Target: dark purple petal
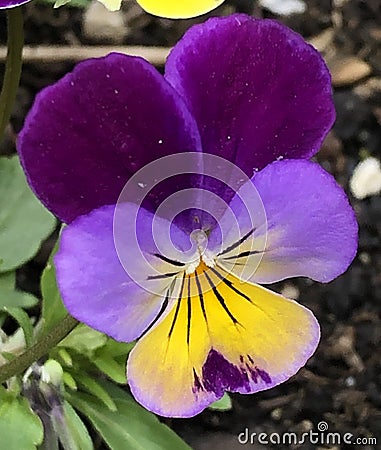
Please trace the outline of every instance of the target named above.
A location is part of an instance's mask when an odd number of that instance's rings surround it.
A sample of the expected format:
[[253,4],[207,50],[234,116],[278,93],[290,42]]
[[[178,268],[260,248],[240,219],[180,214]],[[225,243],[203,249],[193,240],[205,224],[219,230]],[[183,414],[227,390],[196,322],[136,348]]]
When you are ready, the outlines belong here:
[[0,0],[0,9],[4,9],[9,8],[16,7],[20,5],[24,4],[30,1],[31,0]]
[[260,169],[278,158],[308,158],[317,152],[323,139],[332,125],[335,116],[332,98],[329,72],[321,56],[297,34],[279,23],[271,20],[257,20],[245,15],[235,15],[225,18],[212,18],[204,24],[194,26],[174,48],[167,61],[165,77],[184,98],[199,127],[204,151],[222,156],[238,165],[248,176],[252,176],[254,168]]
[[[87,60],[77,65],[74,71],[40,93],[27,118],[19,138],[18,147],[22,163],[31,186],[41,201],[63,221],[70,222],[75,218],[105,204],[115,204],[123,187],[132,174],[149,162],[161,156],[178,152],[200,150],[199,135],[194,121],[176,92],[151,65],[142,59],[114,53],[103,58]],[[177,190],[173,183],[169,188]]]
[[[352,261],[357,251],[358,229],[355,215],[342,188],[336,183],[333,177],[316,164],[306,160],[286,160],[272,163],[253,177],[253,183],[263,202],[267,223],[255,223],[255,229],[250,244],[250,250],[260,250],[259,253],[237,259],[222,259],[233,254],[238,255],[243,248],[236,249],[218,261],[229,271],[236,262],[246,265],[243,270],[241,265],[232,271],[239,270],[245,272],[245,278],[255,283],[271,283],[290,277],[305,276],[321,282],[329,282],[344,272]],[[243,233],[251,227],[248,214],[237,214],[237,218],[240,223],[240,228]],[[237,211],[240,204],[235,197],[230,204],[233,211]],[[223,225],[229,229],[229,224],[226,220]]]

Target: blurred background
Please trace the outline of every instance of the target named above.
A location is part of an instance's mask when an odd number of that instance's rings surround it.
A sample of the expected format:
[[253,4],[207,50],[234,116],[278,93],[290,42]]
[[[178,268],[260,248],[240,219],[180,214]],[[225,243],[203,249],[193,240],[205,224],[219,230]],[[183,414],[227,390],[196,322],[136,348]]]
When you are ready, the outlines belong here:
[[[0,155],[14,154],[17,136],[36,93],[62,76],[78,61],[93,56],[101,56],[113,50],[142,55],[162,70],[167,52],[191,25],[204,21],[207,17],[242,12],[259,17],[275,18],[300,33],[322,53],[332,73],[337,120],[316,159],[347,191],[360,223],[360,240],[358,256],[348,271],[338,279],[324,286],[303,278],[276,284],[275,289],[312,309],[321,324],[322,338],[318,350],[305,367],[289,381],[274,389],[254,395],[232,395],[232,408],[227,411],[208,410],[191,420],[164,420],[196,450],[256,448],[329,448],[336,449],[354,448],[345,444],[321,446],[306,442],[300,445],[241,444],[237,436],[248,428],[249,433],[315,432],[318,422],[326,421],[331,432],[352,433],[354,437],[377,437],[379,444],[359,444],[360,449],[381,448],[381,328],[380,324],[381,286],[381,168],[381,1],[374,0],[227,0],[221,7],[209,14],[195,19],[177,21],[149,16],[132,0],[125,0],[120,11],[111,13],[95,0],[74,0],[72,6],[53,9],[54,2],[34,1],[24,7],[26,40],[24,67],[16,104],[4,138],[0,143]],[[54,234],[43,245],[37,256],[17,271],[17,287],[40,297],[40,276],[56,239]],[[0,64],[3,69],[6,52],[6,14],[0,13]]]

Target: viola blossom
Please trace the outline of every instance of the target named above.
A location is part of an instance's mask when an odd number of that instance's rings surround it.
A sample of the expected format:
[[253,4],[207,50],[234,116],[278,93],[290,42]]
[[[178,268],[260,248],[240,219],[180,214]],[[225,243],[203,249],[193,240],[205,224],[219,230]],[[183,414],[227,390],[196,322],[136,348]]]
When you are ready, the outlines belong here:
[[[297,34],[273,20],[257,20],[242,14],[223,18],[214,18],[191,28],[169,54],[164,77],[143,59],[114,53],[103,58],[87,60],[37,96],[18,141],[19,154],[31,187],[42,202],[66,224],[55,260],[59,288],[66,308],[75,318],[119,341],[138,341],[128,358],[127,377],[133,395],[143,406],[163,416],[191,417],[222,396],[225,391],[251,393],[271,388],[294,375],[315,351],[319,340],[319,325],[310,310],[261,286],[291,277],[302,276],[327,283],[348,269],[357,249],[357,223],[344,192],[330,175],[309,159],[316,153],[335,119],[329,73],[320,55]],[[230,184],[234,166],[239,175]]]

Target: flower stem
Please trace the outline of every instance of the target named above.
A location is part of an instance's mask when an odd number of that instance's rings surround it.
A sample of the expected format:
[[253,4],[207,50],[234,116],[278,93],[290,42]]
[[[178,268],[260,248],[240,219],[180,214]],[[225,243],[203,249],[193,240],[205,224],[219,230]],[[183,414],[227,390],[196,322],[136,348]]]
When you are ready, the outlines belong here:
[[50,351],[54,347],[71,331],[72,331],[79,322],[68,314],[64,319],[55,326],[49,333],[44,336],[37,342],[26,350],[24,353],[0,367],[0,384],[12,377],[25,371],[31,364],[39,359]]
[[1,138],[8,123],[12,110],[16,96],[21,74],[22,62],[22,51],[24,42],[23,19],[21,7],[7,9],[8,36],[7,45],[8,50],[7,55],[4,75],[3,84],[0,96],[0,138]]

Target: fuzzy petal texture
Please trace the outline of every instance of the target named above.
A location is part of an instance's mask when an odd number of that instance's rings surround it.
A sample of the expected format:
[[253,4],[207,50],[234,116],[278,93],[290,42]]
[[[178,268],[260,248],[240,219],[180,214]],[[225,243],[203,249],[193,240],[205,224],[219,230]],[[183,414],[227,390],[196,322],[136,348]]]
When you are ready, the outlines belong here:
[[192,276],[184,276],[178,299],[169,314],[162,320],[139,341],[130,354],[127,367],[127,377],[133,396],[146,408],[160,415],[174,417],[189,417],[197,414],[214,401],[222,397],[224,391],[250,393],[268,389],[286,380],[297,372],[314,352],[320,337],[319,325],[310,311],[294,302],[256,285],[242,282],[233,275],[201,265]]
[[212,18],[203,24],[192,27],[174,48],[167,60],[165,77],[184,98],[199,127],[204,151],[222,156],[238,165],[248,176],[252,177],[254,168],[261,169],[278,158],[309,158],[318,151],[323,139],[331,127],[335,117],[329,72],[322,58],[316,50],[304,41],[302,37],[280,23],[270,20],[259,20],[239,14],[223,18]]
[[146,11],[151,14],[162,17],[173,19],[183,19],[195,17],[206,13],[216,8],[223,3],[224,0],[184,0],[180,1],[176,0],[138,0],[139,5]]
[[[38,95],[19,136],[18,147],[21,161],[32,189],[44,204],[64,222],[70,222],[80,215],[107,204],[115,204],[127,180],[138,170],[151,161],[162,156],[183,151],[200,151],[200,140],[196,125],[179,96],[154,67],[142,59],[114,53],[103,58],[87,60],[77,65],[75,69],[55,84],[45,89]],[[172,184],[167,194],[176,191],[176,185]]]
[[[313,162],[302,160],[286,160],[272,163],[253,177],[252,181],[263,202],[267,222],[262,224],[263,218],[257,221],[244,211],[242,203],[235,197],[229,206],[235,213],[240,226],[240,234],[231,240],[237,242],[251,230],[253,231],[248,238],[228,252],[220,256],[218,264],[244,278],[256,283],[271,283],[290,277],[305,276],[321,282],[329,282],[344,272],[352,261],[357,251],[358,235],[358,227],[354,212],[343,190],[336,182],[333,177]],[[229,220],[222,219],[220,227],[230,229]],[[237,192],[245,199],[245,185]]]
[[[105,206],[75,220],[63,230],[59,250],[55,257],[58,284],[65,306],[74,317],[94,328],[109,335],[118,340],[129,342],[139,337],[157,315],[166,299],[166,293],[174,277],[160,276],[164,274],[176,272],[182,269],[154,255],[159,251],[152,236],[152,214],[141,208],[138,212],[137,223],[138,247],[134,237],[128,228],[118,247],[114,246],[114,206]],[[176,234],[178,246],[189,243],[189,238],[177,230]],[[136,205],[124,205],[126,216],[135,217]],[[117,247],[120,253],[127,250],[128,254],[117,255]],[[173,250],[169,248],[167,254],[173,255]]]

